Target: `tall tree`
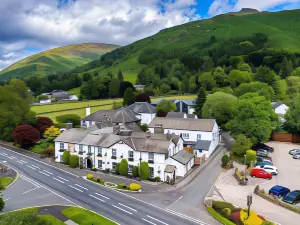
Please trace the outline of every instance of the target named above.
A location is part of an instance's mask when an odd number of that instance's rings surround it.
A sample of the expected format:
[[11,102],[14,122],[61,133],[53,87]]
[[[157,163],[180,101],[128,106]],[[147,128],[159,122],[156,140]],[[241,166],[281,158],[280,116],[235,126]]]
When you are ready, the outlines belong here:
[[194,114],[195,114],[199,117],[201,117],[202,113],[202,109],[204,104],[206,101],[206,92],[204,88],[205,87],[201,87],[201,89],[200,87],[198,93],[195,103],[195,109]]
[[299,118],[300,112],[300,99],[298,94],[297,97],[295,97],[291,103],[290,107],[286,113],[285,116],[286,121],[285,124],[286,129],[290,132],[295,133],[300,131],[300,116]]
[[112,79],[109,85],[109,96],[110,98],[114,98],[119,97],[120,87],[120,80],[116,78],[112,78]]
[[118,78],[120,82],[123,82],[124,80],[123,75],[121,70],[119,70],[118,73]]
[[128,106],[134,103],[135,101],[135,94],[132,88],[127,88],[124,94],[123,101],[123,106]]
[[273,86],[276,81],[280,79],[279,78],[274,72],[274,71],[269,68],[265,66],[261,66],[257,68],[255,76],[255,80],[259,81],[260,82],[266,83],[270,86]]
[[226,78],[226,73],[225,73],[223,68],[221,67],[217,67],[212,73],[213,76],[218,86],[221,87],[223,86]]
[[167,100],[163,100],[157,105],[156,110],[156,112],[158,117],[164,117],[166,116],[168,112],[172,112],[176,111],[176,105],[172,102]]
[[283,79],[291,75],[293,71],[293,65],[290,59],[289,61],[285,56],[284,59],[282,63],[280,74],[281,78],[283,78]]

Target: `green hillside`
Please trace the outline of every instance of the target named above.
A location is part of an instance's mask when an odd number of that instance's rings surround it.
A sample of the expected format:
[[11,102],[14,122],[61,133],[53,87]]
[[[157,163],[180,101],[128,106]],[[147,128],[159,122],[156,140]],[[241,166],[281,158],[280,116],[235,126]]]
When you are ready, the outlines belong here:
[[23,78],[33,76],[42,76],[57,72],[61,72],[70,71],[70,70],[99,58],[103,54],[111,51],[119,47],[119,46],[107,44],[95,43],[83,43],[85,44],[80,44],[61,47],[45,51],[28,57],[24,59],[19,61],[0,72],[0,80],[6,80],[10,78],[17,78],[15,77]]
[[268,37],[268,47],[279,49],[288,49],[294,51],[300,51],[300,10],[292,10],[290,11],[252,13],[228,14],[220,15],[210,19],[192,22],[171,28],[165,29],[154,35],[129,45],[116,50],[104,56],[102,62],[99,60],[94,61],[79,68],[73,71],[81,73],[87,71],[91,73],[97,72],[100,74],[106,74],[110,71],[116,74],[119,69],[123,71],[124,78],[133,82],[138,73],[145,65],[140,64],[138,60],[139,55],[146,49],[157,49],[169,51],[174,51],[174,55],[178,51],[186,50],[190,51],[198,45],[202,43],[206,43],[214,35],[218,41],[233,38],[240,38],[250,36],[254,33],[262,33]]

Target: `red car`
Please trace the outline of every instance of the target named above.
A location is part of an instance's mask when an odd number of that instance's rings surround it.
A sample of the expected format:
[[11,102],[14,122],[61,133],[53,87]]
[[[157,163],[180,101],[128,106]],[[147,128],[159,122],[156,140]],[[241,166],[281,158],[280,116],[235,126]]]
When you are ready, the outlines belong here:
[[268,179],[268,180],[272,179],[272,174],[267,172],[263,169],[259,168],[255,168],[253,169],[252,170],[250,176],[253,177]]

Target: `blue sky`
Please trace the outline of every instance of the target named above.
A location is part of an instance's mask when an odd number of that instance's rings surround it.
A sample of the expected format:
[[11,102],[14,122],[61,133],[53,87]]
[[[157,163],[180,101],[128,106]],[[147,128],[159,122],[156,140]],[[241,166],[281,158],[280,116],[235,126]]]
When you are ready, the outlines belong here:
[[231,11],[238,11],[244,7],[248,7],[257,9],[261,11],[278,11],[284,9],[295,9],[300,8],[300,0],[113,0],[5,0],[1,0],[0,9],[0,21],[2,22],[0,28],[0,70],[25,57],[38,52],[56,47],[79,43],[94,42],[125,45],[158,32],[163,29],[192,21],[210,17]]

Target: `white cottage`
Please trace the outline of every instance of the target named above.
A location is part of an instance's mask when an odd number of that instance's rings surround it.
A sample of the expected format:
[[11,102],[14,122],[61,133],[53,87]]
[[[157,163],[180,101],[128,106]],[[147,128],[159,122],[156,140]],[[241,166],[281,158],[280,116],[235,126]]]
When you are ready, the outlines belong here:
[[274,112],[278,115],[285,115],[287,111],[289,108],[288,106],[281,102],[272,102]]
[[141,123],[144,124],[149,124],[156,116],[156,107],[153,106],[146,102],[136,102],[126,108],[138,114],[137,117],[141,119]]
[[145,161],[149,163],[149,172],[151,178],[159,176],[163,182],[180,176],[185,176],[187,172],[191,169],[194,164],[194,155],[183,150],[183,139],[175,135],[155,134],[140,132],[136,132],[121,130],[119,126],[100,128],[96,124],[88,129],[71,129],[65,131],[55,139],[55,154],[57,162],[62,162],[62,155],[64,151],[69,151],[73,154],[79,155],[81,164],[85,167],[90,168],[94,166],[100,170],[106,170],[115,171],[116,166],[123,158],[128,160],[129,172],[131,174],[133,166],[138,166],[141,162]]

